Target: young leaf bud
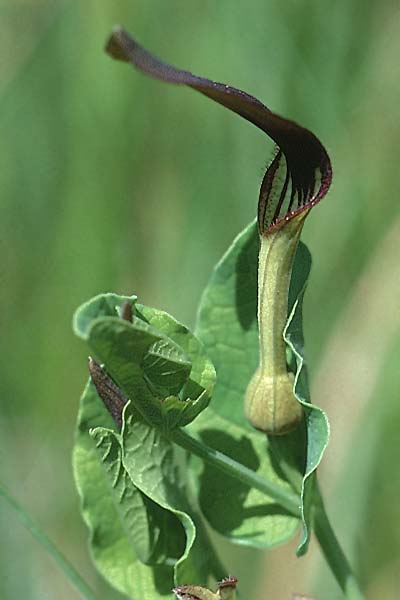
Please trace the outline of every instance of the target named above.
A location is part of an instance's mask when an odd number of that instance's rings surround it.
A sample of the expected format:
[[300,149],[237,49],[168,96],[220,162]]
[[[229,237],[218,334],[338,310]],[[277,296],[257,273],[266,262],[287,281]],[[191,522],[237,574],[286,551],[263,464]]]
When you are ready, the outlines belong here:
[[220,582],[216,592],[213,592],[207,588],[197,585],[184,585],[174,588],[173,591],[178,599],[179,600],[235,600],[236,596],[237,578],[230,576]]
[[105,370],[91,357],[89,359],[89,370],[92,381],[100,398],[103,400],[104,404],[116,423],[119,430],[122,428],[122,415],[124,406],[128,401],[120,389],[107,374]]

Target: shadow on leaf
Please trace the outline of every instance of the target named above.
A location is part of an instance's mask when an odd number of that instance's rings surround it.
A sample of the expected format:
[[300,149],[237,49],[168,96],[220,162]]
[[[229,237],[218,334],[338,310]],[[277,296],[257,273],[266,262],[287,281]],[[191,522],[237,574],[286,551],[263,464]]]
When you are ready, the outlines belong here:
[[[272,503],[267,503],[245,506],[251,489],[239,481],[223,474],[209,465],[205,465],[200,480],[200,494],[199,498],[201,507],[204,514],[211,526],[221,533],[230,536],[236,530],[248,519],[255,517],[263,517],[277,514],[284,515],[288,513],[281,507]],[[240,440],[235,439],[226,433],[216,430],[209,429],[201,431],[201,439],[206,444],[236,460],[252,470],[256,471],[261,464],[249,438],[242,436]],[[256,537],[261,532],[255,531],[250,537]]]
[[241,326],[245,331],[249,330],[256,320],[257,316],[257,269],[258,261],[259,237],[257,228],[255,226],[251,235],[240,250],[236,263],[236,271],[235,303],[237,311],[237,316]]

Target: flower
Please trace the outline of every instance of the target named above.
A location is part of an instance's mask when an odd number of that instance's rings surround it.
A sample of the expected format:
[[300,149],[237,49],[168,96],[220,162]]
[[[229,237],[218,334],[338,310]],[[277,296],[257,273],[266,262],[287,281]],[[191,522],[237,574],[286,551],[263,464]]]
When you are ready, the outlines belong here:
[[316,204],[326,195],[332,181],[332,169],[328,154],[321,142],[312,132],[292,121],[276,114],[256,98],[232,86],[212,81],[175,67],[163,62],[142,47],[122,27],[116,27],[106,46],[106,50],[113,58],[130,63],[144,73],[165,82],[191,87],[249,121],[267,134],[277,144],[277,151],[263,178],[259,196],[258,219],[260,235],[266,235],[279,228],[298,214],[308,210]]

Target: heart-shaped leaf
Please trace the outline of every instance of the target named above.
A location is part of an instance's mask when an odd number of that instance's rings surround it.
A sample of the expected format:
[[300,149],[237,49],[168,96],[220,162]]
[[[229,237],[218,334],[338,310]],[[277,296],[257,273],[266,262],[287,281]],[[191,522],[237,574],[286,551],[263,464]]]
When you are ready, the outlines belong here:
[[[310,506],[312,502],[312,476],[321,459],[328,440],[329,430],[326,415],[318,408],[310,404],[304,355],[302,325],[302,301],[310,267],[310,254],[303,244],[299,245],[292,274],[289,302],[288,321],[284,335],[288,348],[288,361],[295,374],[294,392],[299,402],[303,404],[306,416],[306,432],[301,429],[282,437],[270,438],[252,429],[244,416],[243,401],[247,386],[258,364],[259,347],[257,325],[257,262],[259,239],[256,224],[252,222],[237,238],[215,269],[201,301],[196,329],[197,336],[202,340],[217,371],[217,381],[211,406],[192,427],[201,435],[218,428],[214,413],[237,430],[236,437],[227,438],[231,435],[228,426],[220,425],[221,447],[216,447],[233,456],[240,438],[242,442],[241,461],[255,467],[263,464],[265,476],[289,481],[302,495],[303,534],[298,550],[300,555],[306,551],[310,533]],[[217,523],[226,523],[227,519],[221,505],[207,503],[205,492],[202,506],[205,513],[212,516],[212,523],[222,534],[250,543],[253,534],[254,545],[268,545],[268,540],[281,541],[293,533],[293,519],[288,517],[287,530],[280,530],[277,537],[268,526],[268,505],[251,513],[245,501],[237,505],[236,523],[246,524],[246,534],[233,523],[230,529],[221,530]],[[260,538],[260,514],[265,517]],[[218,487],[223,488],[222,476],[218,473]],[[210,486],[210,477],[217,479],[217,473],[206,478]]]

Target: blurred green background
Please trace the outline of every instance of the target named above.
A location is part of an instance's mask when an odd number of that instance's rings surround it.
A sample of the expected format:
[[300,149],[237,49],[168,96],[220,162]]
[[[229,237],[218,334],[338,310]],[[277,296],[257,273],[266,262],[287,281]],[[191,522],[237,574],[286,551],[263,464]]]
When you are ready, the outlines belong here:
[[[400,148],[400,8],[398,0],[101,0],[0,0],[0,208],[0,319],[1,325],[0,404],[0,478],[88,579],[100,600],[118,598],[96,575],[88,556],[86,531],[79,515],[70,461],[79,395],[86,378],[86,349],[71,333],[71,315],[78,304],[103,290],[139,294],[140,301],[166,310],[192,326],[197,303],[212,267],[234,237],[255,215],[259,183],[272,151],[272,143],[255,128],[192,91],[161,85],[108,58],[101,50],[113,24],[123,23],[142,43],[172,63],[249,91],[276,111],[312,129],[328,148],[335,168],[332,192],[307,221],[303,237],[313,252],[314,264],[305,307],[307,345],[314,401],[326,409],[332,421],[332,440],[320,473],[328,507],[339,536],[361,574],[369,599],[400,597],[400,269]],[[0,600],[73,600],[79,597],[49,558],[0,501]],[[294,559],[294,543],[259,556],[264,565],[258,576],[244,566],[243,555],[226,551],[228,570],[238,575],[251,600],[288,599],[293,591],[313,594],[320,600],[341,598],[314,542],[307,558]]]

